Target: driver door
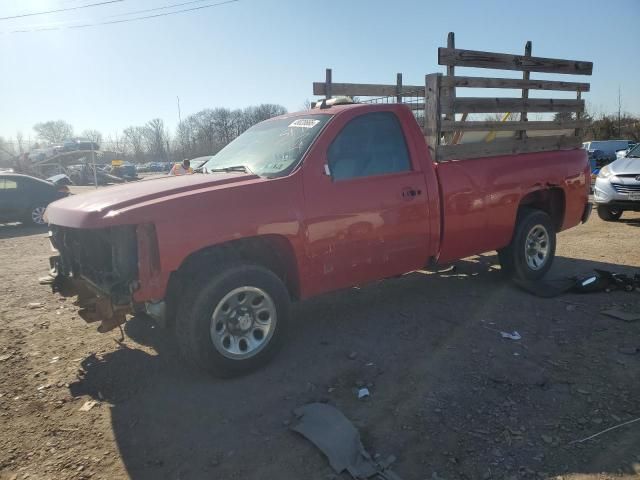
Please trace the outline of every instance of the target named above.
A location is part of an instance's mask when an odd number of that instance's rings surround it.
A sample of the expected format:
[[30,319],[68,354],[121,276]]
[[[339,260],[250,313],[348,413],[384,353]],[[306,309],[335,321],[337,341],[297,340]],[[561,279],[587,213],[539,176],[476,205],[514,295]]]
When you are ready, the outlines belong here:
[[314,294],[360,284],[410,271],[424,266],[427,260],[429,231],[426,183],[417,161],[412,155],[400,123],[394,112],[383,110],[359,115],[343,115],[332,122],[323,136],[329,139],[305,166],[304,175],[307,259],[312,280],[310,290]]

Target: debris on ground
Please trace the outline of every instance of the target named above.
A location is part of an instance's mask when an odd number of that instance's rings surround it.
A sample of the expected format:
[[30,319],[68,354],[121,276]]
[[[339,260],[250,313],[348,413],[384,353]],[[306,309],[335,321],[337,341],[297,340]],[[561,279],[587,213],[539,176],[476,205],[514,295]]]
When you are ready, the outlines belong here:
[[640,417],[627,421],[603,430],[592,435],[579,440],[572,441],[569,445],[580,443],[590,440],[610,431],[620,428],[624,426],[632,424],[640,421]]
[[500,334],[502,338],[507,338],[513,340],[519,340],[522,338],[520,334],[516,331],[513,331],[512,333],[501,331]]
[[366,479],[376,477],[385,480],[400,480],[400,478],[388,468],[394,457],[385,462],[376,462],[363,447],[358,430],[354,426],[338,409],[330,405],[322,403],[312,403],[296,409],[294,413],[299,417],[299,422],[295,425],[291,429],[301,434],[319,448],[328,459],[330,465],[337,474],[347,471],[355,479]]
[[631,311],[614,308],[615,309],[611,309],[603,310],[601,313],[608,316],[621,320],[628,322],[640,321],[640,311]]
[[90,400],[92,401],[87,401],[80,407],[79,411],[86,412],[86,411],[90,411],[98,402],[96,401]]
[[32,302],[27,305],[27,307],[30,309],[36,309],[41,308],[43,307],[43,303],[39,302]]
[[362,399],[370,396],[370,392],[368,388],[364,387],[359,389],[357,395],[358,399]]
[[549,298],[556,297],[564,293],[585,293],[608,292],[615,290],[620,290],[628,292],[632,292],[640,288],[640,273],[633,276],[599,269],[593,269],[594,273],[566,278],[561,278],[546,280],[527,281],[521,280],[515,280],[514,282],[517,286],[530,293],[542,298]]
[[353,360],[355,360],[357,358],[358,354],[357,352],[353,351],[348,354],[348,359]]

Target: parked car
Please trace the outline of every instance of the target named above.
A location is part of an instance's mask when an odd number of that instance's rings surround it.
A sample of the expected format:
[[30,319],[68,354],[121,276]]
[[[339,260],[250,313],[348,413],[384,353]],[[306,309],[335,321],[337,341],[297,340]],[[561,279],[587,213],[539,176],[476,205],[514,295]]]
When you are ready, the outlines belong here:
[[61,150],[65,152],[75,151],[80,150],[84,151],[85,150],[89,151],[94,150],[99,150],[100,147],[97,143],[85,138],[72,138],[64,141]]
[[263,366],[283,341],[288,321],[290,301],[391,277],[431,265],[444,265],[475,254],[497,250],[505,273],[526,281],[540,279],[554,263],[556,233],[584,222],[590,214],[588,153],[581,149],[487,156],[467,161],[433,162],[422,130],[408,106],[399,104],[356,104],[331,106],[322,104],[318,109],[279,116],[253,126],[204,164],[207,174],[171,177],[103,189],[53,204],[48,212],[53,244],[59,253],[51,260],[57,273],[54,283],[58,291],[80,292],[81,315],[88,321],[102,321],[98,331],[107,331],[124,322],[126,313],[143,308],[161,324],[174,326],[182,354],[193,363],[218,376],[236,375]]
[[616,152],[620,150],[627,150],[634,142],[630,140],[593,140],[595,141],[584,142],[583,147],[590,153],[598,151],[603,160],[603,164],[607,164],[617,159],[617,155]]
[[600,169],[594,187],[594,197],[599,217],[606,221],[616,221],[620,219],[624,211],[640,211],[640,144],[634,147],[627,155]]
[[57,186],[50,182],[34,177],[18,174],[0,174],[0,222],[19,222],[40,225],[46,224],[43,217],[46,208],[52,202],[68,196],[70,191],[66,185]]
[[128,180],[138,179],[137,173],[137,169],[135,165],[128,163],[124,163],[120,165],[107,166],[104,170],[113,175]]

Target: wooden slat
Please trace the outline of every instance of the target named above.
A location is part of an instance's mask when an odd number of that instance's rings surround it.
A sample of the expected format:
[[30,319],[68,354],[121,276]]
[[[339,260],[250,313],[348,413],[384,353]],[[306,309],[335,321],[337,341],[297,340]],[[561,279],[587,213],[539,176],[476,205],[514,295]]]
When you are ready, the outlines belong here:
[[[441,89],[441,95],[445,95],[455,100],[456,96],[456,87],[452,85],[452,87]],[[455,49],[455,37],[454,32],[449,32],[447,38],[447,48],[451,49]],[[444,109],[444,120],[449,121],[455,120],[455,115],[454,111],[448,109]],[[455,76],[455,68],[452,64],[446,67],[447,73],[446,77],[451,77]],[[448,134],[445,138],[445,143],[451,143],[453,136]]]
[[[532,42],[528,41],[525,46],[525,57],[530,58],[532,51]],[[529,88],[522,88],[522,99],[528,99],[529,95]],[[520,120],[524,122],[528,121],[528,115],[526,111],[522,111],[520,115]],[[523,81],[530,81],[530,71],[523,71]],[[526,130],[522,130],[518,132],[519,139],[523,139],[527,137]]]
[[[331,83],[331,94],[334,96],[340,95],[370,97],[393,97],[398,95],[397,89],[397,85],[369,84],[341,83]],[[404,97],[421,96],[424,92],[424,86],[407,85],[403,85],[400,91],[400,95]],[[326,95],[326,86],[324,82],[313,82],[313,95],[321,96]]]
[[574,92],[579,91],[586,92],[590,91],[590,83],[538,80],[526,80],[505,78],[487,77],[453,76],[455,77],[443,77],[442,82],[442,87],[448,87],[453,86],[467,88],[494,88],[517,89],[541,90],[570,91]]
[[511,70],[583,75],[592,75],[593,62],[537,57],[526,57],[522,55],[515,55],[492,52],[445,48],[440,47],[438,51],[438,61],[440,65]]
[[426,137],[427,145],[433,161],[438,161],[437,148],[440,142],[440,131],[441,115],[439,98],[439,94],[441,90],[440,83],[442,76],[441,74],[430,74],[425,76],[425,129],[430,132]]
[[477,121],[453,122],[441,121],[441,131],[507,131],[530,130],[559,130],[581,128],[587,125],[587,121],[578,121],[573,120],[569,121],[508,121],[504,122],[496,121]]
[[441,107],[443,111],[452,107],[456,113],[489,113],[512,112],[575,112],[584,110],[584,100],[560,99],[537,99],[503,98],[465,97],[459,97],[454,100],[442,97],[441,100]]
[[458,145],[445,145],[437,147],[437,161],[458,160],[491,156],[509,155],[529,152],[563,150],[581,148],[581,139],[573,136],[550,136],[548,137],[540,137],[521,139],[514,139],[498,140],[488,143],[473,143]]

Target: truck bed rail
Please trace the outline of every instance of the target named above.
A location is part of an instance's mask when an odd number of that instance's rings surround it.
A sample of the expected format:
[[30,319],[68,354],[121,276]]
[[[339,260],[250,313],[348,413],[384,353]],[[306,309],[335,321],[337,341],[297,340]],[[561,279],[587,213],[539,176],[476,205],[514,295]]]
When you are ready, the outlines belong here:
[[[449,32],[447,46],[438,49],[438,63],[447,67],[447,74],[434,73],[425,76],[425,85],[403,85],[401,73],[397,74],[395,85],[377,84],[333,83],[331,70],[327,69],[325,82],[313,82],[313,93],[328,98],[338,95],[369,98],[359,100],[366,103],[405,103],[411,107],[418,122],[423,129],[432,157],[436,162],[529,152],[580,148],[582,131],[587,123],[581,118],[586,106],[581,94],[590,90],[590,83],[553,80],[535,80],[530,78],[531,71],[549,74],[592,75],[593,63],[586,61],[533,57],[531,41],[526,43],[524,55],[456,49],[453,32]],[[522,72],[522,79],[489,77],[455,76],[455,67],[484,68]],[[529,90],[575,92],[575,99],[559,98],[529,98]],[[519,97],[492,97],[484,95],[486,89],[521,90]],[[479,96],[463,97],[457,96],[459,88],[476,88]],[[484,118],[469,120],[469,115],[484,114]],[[535,118],[529,118],[529,113],[536,113]]]

